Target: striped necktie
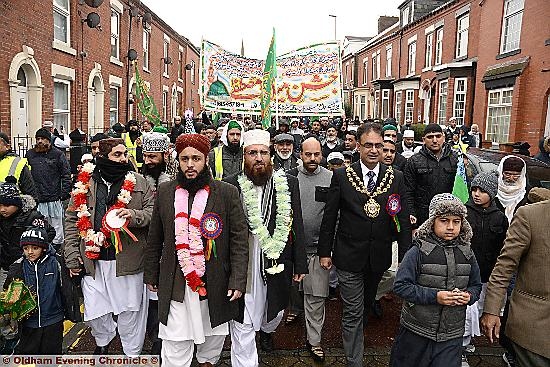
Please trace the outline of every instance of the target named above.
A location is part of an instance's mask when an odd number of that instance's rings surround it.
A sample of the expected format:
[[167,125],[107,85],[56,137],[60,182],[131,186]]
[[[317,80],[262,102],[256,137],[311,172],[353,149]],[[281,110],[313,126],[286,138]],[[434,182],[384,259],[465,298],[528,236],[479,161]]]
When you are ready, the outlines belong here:
[[369,178],[367,186],[367,188],[369,192],[373,192],[376,186],[376,184],[374,180],[375,173],[372,171],[368,171],[367,174],[368,178]]

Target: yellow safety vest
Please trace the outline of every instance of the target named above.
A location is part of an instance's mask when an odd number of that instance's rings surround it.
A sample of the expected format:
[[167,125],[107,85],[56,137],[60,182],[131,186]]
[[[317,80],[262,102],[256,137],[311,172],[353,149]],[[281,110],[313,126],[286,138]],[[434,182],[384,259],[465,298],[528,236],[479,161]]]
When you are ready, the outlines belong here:
[[223,161],[222,146],[214,147],[215,172],[215,180],[222,180],[223,176]]
[[18,183],[23,169],[27,163],[27,159],[16,156],[10,156],[0,160],[0,182],[4,183],[7,176],[13,176],[17,179]]
[[144,163],[137,162],[137,139],[133,144],[130,137],[128,133],[124,133],[123,132],[122,137],[123,138],[129,154],[133,156],[136,162],[137,168],[141,168],[143,164]]

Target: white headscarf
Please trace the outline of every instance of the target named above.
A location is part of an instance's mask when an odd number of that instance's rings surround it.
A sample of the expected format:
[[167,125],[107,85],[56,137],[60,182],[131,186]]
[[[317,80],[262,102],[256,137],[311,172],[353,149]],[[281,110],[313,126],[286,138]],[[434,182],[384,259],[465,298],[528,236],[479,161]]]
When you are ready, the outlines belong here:
[[[220,139],[222,143],[226,146],[228,146],[228,142],[227,138],[229,122],[227,122],[224,126],[223,128],[222,135]],[[245,130],[243,125],[242,122],[241,122],[237,120],[233,120],[236,122],[240,125],[241,129],[241,133],[240,146],[244,145],[243,144],[243,137]]]
[[[511,222],[517,204],[525,197],[526,191],[526,166],[525,162],[522,158],[515,156],[509,155],[502,158],[499,164],[498,169],[499,176],[498,179],[498,190],[497,197],[505,209],[505,214],[509,222]],[[503,162],[510,157],[515,157],[522,160],[524,164],[519,178],[515,184],[511,185],[504,182],[503,177]]]

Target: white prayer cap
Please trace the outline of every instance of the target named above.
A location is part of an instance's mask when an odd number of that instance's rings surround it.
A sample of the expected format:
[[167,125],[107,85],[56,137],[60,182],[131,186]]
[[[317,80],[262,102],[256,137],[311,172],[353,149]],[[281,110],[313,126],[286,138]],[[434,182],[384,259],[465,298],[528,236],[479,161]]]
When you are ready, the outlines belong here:
[[170,141],[167,135],[162,133],[156,132],[151,132],[143,134],[142,139],[142,148],[143,152],[159,152],[163,153],[167,151],[169,147]]
[[88,153],[84,154],[83,154],[81,158],[81,162],[84,163],[87,161],[92,161],[93,159],[93,158],[92,154]]
[[412,130],[405,130],[403,133],[403,138],[414,138],[414,131]]
[[247,146],[259,144],[264,145],[268,147],[270,146],[270,133],[264,130],[255,129],[247,131],[243,135],[243,149],[247,147]]
[[343,162],[345,159],[344,155],[340,152],[330,152],[327,158],[327,162],[330,163],[334,160],[339,160]]

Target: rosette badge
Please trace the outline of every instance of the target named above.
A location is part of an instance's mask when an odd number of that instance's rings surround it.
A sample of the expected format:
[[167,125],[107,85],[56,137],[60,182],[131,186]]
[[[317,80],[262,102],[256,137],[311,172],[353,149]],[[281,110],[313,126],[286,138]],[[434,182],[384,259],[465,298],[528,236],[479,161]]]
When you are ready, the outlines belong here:
[[215,241],[221,234],[223,228],[223,224],[221,219],[219,215],[215,213],[209,212],[211,213],[205,213],[201,219],[200,224],[200,230],[201,234],[207,241],[207,247],[205,253],[205,259],[208,261],[213,253],[215,258],[217,258],[216,244]]

